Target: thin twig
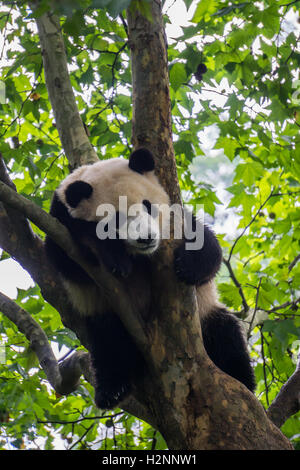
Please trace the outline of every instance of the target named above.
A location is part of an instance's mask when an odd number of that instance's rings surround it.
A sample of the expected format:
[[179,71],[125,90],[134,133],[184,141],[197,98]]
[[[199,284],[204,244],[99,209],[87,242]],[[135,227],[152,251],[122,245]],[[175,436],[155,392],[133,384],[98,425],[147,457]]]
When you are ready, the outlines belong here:
[[75,420],[37,420],[37,423],[42,424],[76,424],[83,421],[88,420],[95,420],[108,419],[112,419],[119,416],[124,414],[123,410],[122,412],[116,413],[112,415],[110,413],[109,415],[105,414],[100,416],[85,416],[81,418],[79,418]]
[[269,200],[270,198],[275,196],[274,191],[273,189],[270,194],[263,203],[262,203],[257,211],[250,221],[245,227],[241,233],[235,240],[231,248],[228,258],[228,262],[230,262],[230,260],[236,245],[238,242],[243,236],[247,230],[255,220],[258,215],[261,211],[261,210]]
[[120,15],[119,15],[125,30],[127,37],[129,36],[128,31],[128,27],[126,22],[121,12]]
[[88,427],[79,439],[73,444],[68,448],[68,450],[72,450],[76,445],[80,443],[90,430],[94,427],[95,423],[94,423],[89,427]]
[[297,305],[300,301],[300,297],[297,298],[297,299],[293,301],[289,301],[282,304],[278,306],[273,307],[273,308],[268,310],[264,309],[260,309],[269,313],[277,312],[279,310],[284,309],[290,306],[295,307],[297,307]]
[[250,321],[249,326],[247,338],[249,339],[251,334],[252,327],[256,313],[258,308],[259,292],[262,280],[260,277],[259,282],[257,288],[256,298],[255,302],[255,306],[252,317]]
[[269,407],[269,403],[268,392],[269,388],[268,386],[266,374],[266,361],[264,351],[264,338],[262,330],[262,326],[260,329],[261,343],[261,354],[263,361],[263,369],[264,381],[265,385],[266,397],[267,404]]
[[223,261],[227,268],[229,272],[231,278],[234,283],[238,289],[240,296],[241,296],[244,313],[246,313],[248,312],[250,308],[246,300],[242,287],[241,283],[238,281],[231,266],[229,259],[227,261],[224,257],[223,260]]
[[289,272],[291,271],[300,259],[300,254],[298,254],[295,258],[290,264],[288,268]]

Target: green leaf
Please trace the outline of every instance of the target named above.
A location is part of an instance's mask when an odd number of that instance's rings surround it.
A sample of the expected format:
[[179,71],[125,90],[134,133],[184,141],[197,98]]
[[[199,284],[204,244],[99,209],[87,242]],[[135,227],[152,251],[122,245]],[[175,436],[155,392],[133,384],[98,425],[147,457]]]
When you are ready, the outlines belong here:
[[263,168],[261,164],[257,162],[248,162],[250,163],[245,163],[239,164],[236,168],[235,176],[234,181],[242,181],[246,186],[250,186],[256,182],[263,174],[264,169]]
[[273,332],[278,339],[285,348],[288,343],[288,335],[291,335],[299,339],[300,333],[300,328],[295,327],[293,320],[286,319],[278,322],[270,321],[272,320],[267,320],[264,322],[263,331]]
[[239,144],[234,139],[227,137],[220,137],[215,147],[216,148],[223,148],[224,150],[225,155],[232,161],[236,155],[236,150],[239,146]]
[[26,357],[26,360],[25,369],[27,372],[31,369],[35,367],[39,367],[39,362],[35,352],[33,351],[31,347],[29,347],[24,353],[24,357]]
[[104,8],[112,1],[110,0],[92,0],[92,2],[91,6],[94,8]]
[[193,0],[184,0],[185,6],[186,4],[187,10],[188,10],[193,2]]
[[137,10],[140,11],[143,16],[150,22],[152,22],[153,19],[152,18],[151,8],[149,0],[131,0],[130,8],[133,13]]
[[277,97],[273,97],[271,103],[269,107],[272,111],[269,117],[270,121],[276,121],[283,122],[290,115],[287,111],[287,106],[281,103],[281,102]]
[[172,87],[175,91],[187,80],[187,77],[185,67],[183,63],[177,62],[171,67],[170,74],[170,83]]
[[231,13],[235,10],[238,9],[243,9],[247,4],[248,6],[248,2],[244,2],[242,3],[232,4],[219,10],[215,13],[214,12],[213,16],[225,16]]
[[222,284],[218,284],[218,289],[221,295],[222,300],[230,307],[236,309],[240,308],[241,302],[241,298],[239,294],[238,289],[234,286],[230,284],[220,283]]
[[106,6],[107,9],[110,15],[114,18],[115,18],[124,10],[128,8],[131,2],[131,0],[111,0]]
[[216,0],[206,1],[208,0],[200,0],[198,4],[195,12],[193,17],[191,21],[195,23],[196,23],[200,22],[205,15],[209,15],[213,14],[216,10],[217,9],[217,5]]

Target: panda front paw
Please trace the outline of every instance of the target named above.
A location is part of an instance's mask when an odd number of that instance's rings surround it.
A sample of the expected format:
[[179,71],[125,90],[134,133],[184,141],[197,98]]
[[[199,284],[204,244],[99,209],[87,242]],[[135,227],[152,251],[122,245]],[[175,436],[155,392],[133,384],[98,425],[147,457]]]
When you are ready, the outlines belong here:
[[174,251],[174,266],[176,274],[179,280],[190,285],[201,285],[211,280],[217,273],[220,267],[222,259],[222,252],[216,237],[213,233],[207,226],[203,226],[204,234],[202,247],[199,249],[195,249],[191,250],[186,247],[186,240]]
[[130,259],[129,258],[122,262],[119,260],[112,260],[108,263],[105,263],[110,272],[117,277],[127,278],[131,272],[132,270],[132,263]]
[[181,281],[189,285],[194,285],[202,283],[207,281],[205,279],[201,279],[201,276],[199,276],[199,269],[192,257],[188,252],[181,253],[180,250],[176,250],[174,256],[174,267],[177,278]]
[[215,275],[219,266],[219,262],[215,263],[213,256],[211,258],[207,258],[205,252],[194,250],[185,250],[185,244],[184,244],[176,249],[174,255],[174,267],[177,278],[181,281],[189,285],[201,285],[211,280]]
[[121,401],[129,394],[130,390],[130,384],[122,384],[122,386],[114,388],[113,386],[111,389],[106,389],[101,387],[97,387],[95,391],[95,402],[96,406],[100,409],[111,409],[116,408]]
[[107,239],[99,245],[100,255],[101,259],[105,266],[111,273],[117,277],[126,278],[131,274],[133,267],[132,259],[131,258],[126,251],[126,249],[123,240],[113,240]]

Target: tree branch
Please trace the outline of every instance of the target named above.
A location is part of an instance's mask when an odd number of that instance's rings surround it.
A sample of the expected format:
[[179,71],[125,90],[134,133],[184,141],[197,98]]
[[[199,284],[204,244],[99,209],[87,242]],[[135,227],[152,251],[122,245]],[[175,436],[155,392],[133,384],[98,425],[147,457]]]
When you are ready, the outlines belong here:
[[250,221],[244,228],[240,234],[235,240],[233,244],[229,253],[228,260],[229,263],[231,258],[231,257],[234,251],[235,247],[238,242],[243,236],[247,230],[255,220],[261,211],[261,210],[266,204],[269,200],[270,198],[281,195],[282,194],[275,194],[273,189],[269,195],[261,205],[254,215]]
[[291,271],[300,259],[300,254],[298,254],[290,264],[288,268],[289,272]]
[[280,391],[268,409],[267,414],[270,420],[274,422],[276,426],[281,427],[289,417],[296,413],[300,410],[300,352],[299,352],[297,364],[296,368],[292,376],[288,380],[282,387]]
[[240,283],[237,279],[230,263],[230,259],[228,259],[228,260],[223,257],[223,261],[227,268],[229,272],[231,278],[234,283],[238,289],[240,295],[242,300],[243,310],[243,314],[246,314],[249,310],[250,308],[246,300],[242,287]]
[[50,384],[56,392],[62,395],[68,394],[77,389],[81,375],[84,373],[86,377],[92,377],[89,364],[89,357],[88,353],[81,351],[76,352],[59,364],[58,363],[50,346],[46,334],[28,312],[21,308],[17,304],[2,293],[0,293],[0,311],[16,325],[21,332],[25,335],[38,358],[39,362],[45,373]]
[[48,12],[36,19],[42,51],[46,83],[60,138],[71,168],[73,169],[84,164],[94,163],[98,161],[98,157],[87,136],[82,120],[80,116],[71,84],[67,64],[67,58],[59,18],[50,12]]
[[[0,246],[15,259],[19,262],[21,266],[25,269],[40,286],[44,298],[60,312],[64,323],[67,326],[71,324],[76,328],[73,314],[73,310],[70,304],[65,290],[59,279],[58,273],[53,269],[48,260],[45,253],[43,241],[33,232],[27,219],[18,207],[15,209],[0,202]],[[0,181],[4,182],[8,189],[18,197],[15,191],[15,186],[10,179],[3,160],[0,153]],[[81,337],[83,340],[83,344],[86,344],[83,333]]]
[[[43,280],[47,275],[47,270],[41,270],[41,264],[44,260],[43,242],[33,231],[28,221],[22,212],[17,211],[8,205],[0,203],[0,246],[20,263],[39,283],[43,284]],[[2,155],[0,153],[0,179],[12,192],[16,191],[15,185],[11,180],[7,171]]]

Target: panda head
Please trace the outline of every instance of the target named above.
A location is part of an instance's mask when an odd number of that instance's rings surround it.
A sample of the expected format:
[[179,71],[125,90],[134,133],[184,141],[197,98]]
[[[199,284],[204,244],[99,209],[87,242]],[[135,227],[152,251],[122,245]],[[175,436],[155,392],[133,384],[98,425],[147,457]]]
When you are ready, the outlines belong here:
[[110,238],[124,238],[128,251],[134,254],[150,254],[156,251],[160,245],[162,228],[162,218],[167,216],[166,209],[169,205],[169,198],[154,173],[154,160],[150,151],[146,149],[140,149],[133,152],[128,160],[118,158],[100,161],[91,165],[85,165],[78,168],[63,181],[57,190],[57,194],[60,200],[66,207],[72,217],[87,221],[97,222],[97,235],[100,240],[104,233]]

